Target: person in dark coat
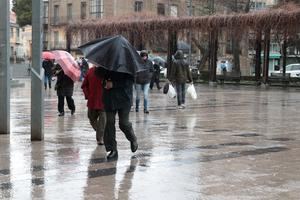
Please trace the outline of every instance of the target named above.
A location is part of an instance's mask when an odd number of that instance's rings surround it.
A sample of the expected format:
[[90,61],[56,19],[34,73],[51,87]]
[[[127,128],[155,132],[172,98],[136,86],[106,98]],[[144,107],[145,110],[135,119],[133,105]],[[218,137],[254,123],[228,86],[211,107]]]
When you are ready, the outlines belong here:
[[44,86],[46,91],[47,87],[47,81],[50,89],[51,89],[52,74],[52,70],[54,66],[53,62],[51,60],[45,59],[44,61],[43,59],[42,66],[44,69]]
[[152,76],[154,70],[152,62],[149,60],[148,59],[148,53],[144,51],[143,50],[140,54],[145,63],[147,70],[141,72],[137,74],[135,87],[136,93],[136,112],[140,111],[139,110],[140,97],[142,92],[143,92],[144,100],[144,113],[149,114],[148,105],[148,103],[149,89]]
[[116,129],[115,124],[116,120],[116,116],[118,113],[119,121],[119,127],[129,141],[130,141],[131,151],[134,152],[137,150],[138,146],[137,139],[134,133],[131,122],[129,120],[129,115],[132,104],[133,94],[133,87],[134,79],[131,75],[124,73],[113,72],[105,70],[99,66],[96,70],[97,75],[101,74],[104,75],[104,84],[103,82],[104,89],[103,96],[104,106],[106,114],[106,124],[104,136],[104,142],[106,150],[109,154],[107,155],[107,159],[116,159],[118,156],[116,137]]
[[156,85],[158,90],[162,89],[161,88],[159,84],[160,84],[160,66],[156,63],[155,62],[153,66],[154,70],[153,74],[150,84],[150,89],[152,90],[155,82]]
[[174,60],[172,62],[172,67],[171,72],[170,81],[175,84],[176,88],[177,96],[178,108],[180,109],[184,109],[185,107],[185,88],[186,82],[192,83],[192,76],[190,71],[189,66],[187,62],[184,58],[183,51],[181,50],[177,50],[174,56]]
[[73,95],[74,85],[74,81],[64,73],[60,65],[58,64],[57,64],[54,70],[56,71],[54,73],[57,77],[57,81],[55,87],[56,92],[57,90],[58,102],[58,109],[59,115],[57,116],[64,116],[64,98],[66,98],[67,103],[68,107],[71,111],[71,115],[73,115],[75,112],[75,106],[74,101],[72,97]]
[[95,131],[96,131],[96,138],[98,145],[103,145],[104,130],[105,130],[106,117],[104,109],[103,96],[103,77],[97,76],[96,77],[95,71],[96,67],[93,67],[88,70],[84,80],[81,87],[83,91],[85,97],[88,101],[87,102],[88,112],[88,116],[90,123]]

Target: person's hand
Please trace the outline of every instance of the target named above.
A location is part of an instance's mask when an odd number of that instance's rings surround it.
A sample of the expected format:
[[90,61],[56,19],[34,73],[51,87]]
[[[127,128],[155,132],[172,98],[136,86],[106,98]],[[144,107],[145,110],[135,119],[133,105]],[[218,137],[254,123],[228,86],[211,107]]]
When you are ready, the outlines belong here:
[[105,89],[109,89],[108,90],[112,88],[113,86],[113,85],[112,81],[108,80],[106,82]]

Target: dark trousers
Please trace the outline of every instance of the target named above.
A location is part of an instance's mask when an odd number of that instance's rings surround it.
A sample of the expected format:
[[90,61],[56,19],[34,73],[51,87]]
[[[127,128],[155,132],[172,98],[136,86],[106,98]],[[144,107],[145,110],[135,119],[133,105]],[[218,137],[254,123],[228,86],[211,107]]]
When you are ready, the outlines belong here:
[[185,83],[176,83],[177,100],[179,106],[183,104],[185,104]]
[[107,151],[117,150],[116,133],[115,120],[116,122],[116,114],[118,114],[119,118],[119,127],[129,141],[136,141],[136,137],[133,130],[131,122],[129,120],[130,107],[128,108],[120,109],[112,111],[106,111],[106,123],[104,137],[104,142],[106,150]]
[[151,80],[150,85],[150,89],[152,89],[154,85],[155,82],[156,85],[158,90],[159,89],[161,88],[159,84],[160,82],[159,76],[154,75]]
[[64,112],[64,97],[66,97],[66,99],[68,107],[71,111],[75,111],[75,106],[74,101],[72,97],[73,96],[58,96],[58,111],[61,112],[59,113]]
[[103,110],[99,110],[93,109],[88,108],[88,116],[90,123],[95,131],[96,131],[96,138],[97,142],[103,142],[104,130],[105,130],[106,118],[105,112]]

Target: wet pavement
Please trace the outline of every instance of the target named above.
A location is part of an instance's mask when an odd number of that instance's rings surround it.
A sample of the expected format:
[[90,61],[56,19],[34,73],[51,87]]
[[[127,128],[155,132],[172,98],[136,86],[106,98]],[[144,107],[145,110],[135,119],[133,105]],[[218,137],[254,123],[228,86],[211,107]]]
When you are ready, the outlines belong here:
[[74,117],[67,111],[64,117],[57,117],[57,98],[54,90],[45,90],[45,139],[41,142],[30,142],[30,83],[28,79],[21,79],[25,86],[11,89],[11,135],[0,135],[0,199],[90,199],[151,200],[155,199],[174,200],[188,199],[221,200],[287,200],[300,200],[300,137],[299,133],[300,109],[300,88],[283,89],[279,88],[263,89],[250,86],[219,86],[215,88],[204,85],[197,85],[198,100],[187,99],[187,107],[183,110],[176,110],[176,100],[169,98],[155,89],[150,92],[150,114],[131,112],[130,116],[139,142],[139,150],[135,153],[131,153],[129,143],[122,132],[117,128],[119,157],[118,161],[107,161],[104,147],[96,144],[95,134],[88,122],[86,103],[77,82],[74,97],[77,108]]

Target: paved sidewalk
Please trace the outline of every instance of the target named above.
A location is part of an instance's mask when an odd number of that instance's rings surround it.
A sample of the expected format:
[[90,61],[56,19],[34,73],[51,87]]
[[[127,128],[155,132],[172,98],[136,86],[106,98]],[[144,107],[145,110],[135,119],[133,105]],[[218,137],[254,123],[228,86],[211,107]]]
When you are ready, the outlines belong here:
[[278,88],[262,89],[251,86],[219,86],[215,88],[204,85],[197,86],[198,100],[187,99],[187,108],[183,110],[176,110],[176,99],[169,99],[163,94],[155,89],[150,92],[150,114],[131,112],[131,119],[138,138],[139,148],[136,153],[131,153],[130,146],[123,133],[117,128],[119,156],[118,161],[108,162],[105,157],[106,153],[103,146],[97,146],[94,132],[88,122],[86,104],[80,89],[80,83],[76,84],[75,95],[76,112],[73,116],[67,111],[64,117],[57,117],[57,98],[54,90],[45,90],[45,140],[41,142],[30,142],[30,83],[28,79],[22,79],[26,86],[11,89],[11,135],[0,135],[0,199],[63,199],[140,200],[181,200],[185,199],[220,200],[298,200],[300,192],[300,137],[299,133],[300,109],[300,90],[296,88],[286,90]]

